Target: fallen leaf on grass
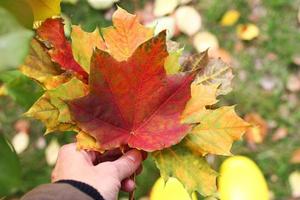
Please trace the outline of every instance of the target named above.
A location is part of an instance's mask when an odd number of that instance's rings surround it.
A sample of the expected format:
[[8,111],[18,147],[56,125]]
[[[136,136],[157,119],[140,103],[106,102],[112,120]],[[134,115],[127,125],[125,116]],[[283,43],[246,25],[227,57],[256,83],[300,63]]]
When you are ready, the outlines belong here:
[[175,18],[171,16],[168,16],[164,17],[158,18],[152,21],[152,22],[146,25],[149,27],[153,27],[155,31],[154,32],[155,36],[156,35],[162,31],[165,30],[167,30],[167,38],[169,39],[173,37],[176,33],[176,29]]
[[248,16],[248,19],[252,22],[259,22],[264,16],[265,18],[268,13],[268,10],[267,9],[263,4],[262,2],[256,1],[250,1],[254,3],[253,4],[251,9],[250,8],[251,12]]
[[219,48],[214,51],[210,51],[210,52],[209,56],[213,58],[219,58],[226,63],[231,64],[233,61],[233,59],[230,53],[224,49],[220,48]]
[[296,164],[300,163],[300,148],[298,149],[296,149],[292,154],[292,156],[290,160],[291,163]]
[[120,0],[87,0],[87,1],[91,7],[95,9],[104,10],[109,8],[113,6],[113,4],[119,1]]
[[271,61],[274,61],[278,59],[278,55],[277,54],[273,52],[269,52],[266,56],[267,59]]
[[154,6],[153,2],[146,2],[143,8],[144,9],[138,10],[137,9],[136,13],[139,18],[141,22],[141,23],[146,24],[150,23],[155,20],[155,17],[153,12],[154,8]]
[[49,144],[46,148],[45,152],[46,160],[46,161],[49,166],[53,166],[55,164],[58,157],[58,153],[59,153],[60,146],[57,140],[56,139],[52,139]]
[[[194,7],[190,6],[181,6],[183,7],[179,7],[175,12],[176,25],[180,31],[188,35],[188,36],[192,36],[193,35],[199,31],[202,25],[202,21],[201,17],[199,13]],[[193,23],[188,23],[187,20],[191,22]]]
[[298,16],[297,14],[298,20],[299,25],[300,23],[300,7],[299,5],[298,12]]
[[267,134],[268,129],[268,125],[266,121],[257,113],[249,113],[244,117],[245,121],[246,121],[253,126],[246,131],[245,136],[247,142],[252,143],[262,143],[264,140]]
[[285,138],[288,134],[288,130],[285,128],[278,128],[275,132],[272,137],[272,141],[277,141]]
[[296,171],[292,172],[289,176],[289,183],[291,188],[292,196],[292,197],[296,198],[300,197],[300,186],[299,188],[300,182],[300,173],[299,171]]
[[289,76],[286,87],[287,87],[288,90],[292,92],[299,92],[300,90],[300,72],[298,76],[298,74],[293,74]]
[[29,134],[26,132],[18,132],[12,139],[12,144],[17,154],[19,154],[23,152],[27,149],[28,146],[30,141]]
[[218,49],[219,47],[219,43],[217,37],[213,34],[209,32],[200,32],[196,34],[193,39],[193,44],[197,51],[200,52],[207,51],[205,50],[209,49],[209,51],[214,51]]
[[298,66],[300,66],[300,54],[297,54],[293,56],[292,59],[293,63],[297,65]]
[[1,85],[0,88],[0,97],[3,96],[9,95],[8,94],[8,93],[5,85]]
[[240,15],[239,11],[235,10],[228,10],[223,16],[220,22],[221,25],[224,26],[231,26],[235,24],[238,20],[240,16]]
[[21,119],[17,121],[14,125],[15,130],[18,132],[22,132],[29,133],[30,126],[30,122],[27,120]]
[[259,28],[254,24],[249,23],[247,24],[241,24],[237,26],[237,35],[240,39],[248,41],[252,40],[257,37],[258,37],[258,36],[260,32]]
[[158,17],[159,17],[172,13],[175,9],[178,6],[179,2],[178,0],[155,0],[154,7],[154,15]]
[[278,87],[279,82],[277,78],[273,76],[267,75],[266,75],[262,77],[259,81],[260,84],[263,89],[267,91],[272,91],[277,85]]
[[45,148],[46,146],[46,142],[45,137],[40,137],[36,140],[36,144],[35,144],[37,149],[39,149],[40,150]]

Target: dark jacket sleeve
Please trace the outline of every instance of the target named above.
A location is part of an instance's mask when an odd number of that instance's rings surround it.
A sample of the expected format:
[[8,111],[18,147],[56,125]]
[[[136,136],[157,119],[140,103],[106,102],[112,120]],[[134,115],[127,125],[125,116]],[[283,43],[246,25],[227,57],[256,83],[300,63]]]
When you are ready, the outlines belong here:
[[51,184],[47,184],[39,186],[26,194],[20,199],[22,200],[104,200],[97,190],[90,186],[84,183],[79,182],[70,180],[64,180],[56,183]]

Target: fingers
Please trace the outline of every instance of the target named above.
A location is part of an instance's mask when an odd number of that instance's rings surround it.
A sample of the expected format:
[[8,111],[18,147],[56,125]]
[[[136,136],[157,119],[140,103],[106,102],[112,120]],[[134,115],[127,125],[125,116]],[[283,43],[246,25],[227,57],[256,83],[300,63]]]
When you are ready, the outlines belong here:
[[62,162],[69,158],[71,155],[73,158],[75,153],[76,155],[76,144],[74,143],[70,143],[72,144],[63,145],[59,150],[57,162],[58,165],[60,162],[61,161]]
[[117,178],[121,181],[126,178],[130,176],[138,169],[141,164],[142,160],[142,156],[139,150],[131,150],[130,151],[123,155],[122,157],[115,161],[111,163],[116,169],[118,173],[117,176],[118,176]]
[[141,173],[143,169],[143,165],[140,165],[136,171],[135,174],[137,175],[141,174]]
[[78,150],[76,144],[77,143],[71,143],[62,146],[59,151],[58,159],[58,163],[61,159],[64,162],[68,162],[68,160],[76,161],[80,161],[83,160],[92,165],[95,161],[97,156],[96,154],[98,153],[91,151]]
[[98,154],[97,157],[97,162],[98,162],[97,164],[108,161],[114,161],[121,157],[123,154],[120,149],[112,149],[114,150],[107,151],[102,154]]
[[124,179],[121,183],[121,189],[125,192],[129,192],[133,191],[136,187],[136,185],[134,181],[132,179],[128,178],[126,179]]
[[[129,178],[124,179],[121,183],[121,189],[125,192],[129,192],[133,191],[136,187],[136,183],[133,179]],[[141,164],[135,172],[136,175],[138,175],[142,172],[143,168]]]

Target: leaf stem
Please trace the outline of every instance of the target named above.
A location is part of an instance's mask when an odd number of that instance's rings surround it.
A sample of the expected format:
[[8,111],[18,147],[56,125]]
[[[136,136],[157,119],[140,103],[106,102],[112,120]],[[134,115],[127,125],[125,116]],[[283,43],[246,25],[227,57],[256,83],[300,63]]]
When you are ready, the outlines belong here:
[[[129,193],[129,200],[135,200],[135,196],[134,198],[135,194],[135,189]],[[136,173],[135,173],[129,178],[132,179],[135,183],[136,181]]]

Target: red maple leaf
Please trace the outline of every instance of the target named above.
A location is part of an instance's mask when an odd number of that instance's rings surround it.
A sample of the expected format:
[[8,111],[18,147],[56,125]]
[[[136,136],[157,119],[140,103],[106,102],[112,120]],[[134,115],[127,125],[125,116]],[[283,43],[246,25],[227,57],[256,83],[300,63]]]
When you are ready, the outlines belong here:
[[139,46],[133,54],[126,61],[118,62],[108,53],[100,50],[95,51],[91,61],[90,84],[90,92],[87,96],[68,102],[74,120],[83,131],[88,133],[96,139],[104,150],[107,150],[127,145],[130,147],[150,151],[166,148],[178,143],[187,134],[190,129],[190,125],[180,123],[180,116],[185,107],[186,103],[190,98],[190,85],[194,78],[194,73],[181,73],[167,77],[164,67],[165,58],[169,55],[166,49],[166,34],[162,31],[158,36],[153,38]]
[[48,52],[52,60],[60,65],[62,69],[73,72],[79,79],[86,83],[88,82],[88,74],[74,59],[71,46],[69,42],[66,38],[64,32],[64,27],[63,20],[59,18],[60,19],[53,19],[49,18],[44,22],[42,24],[37,30],[37,35],[40,40],[49,48]]

